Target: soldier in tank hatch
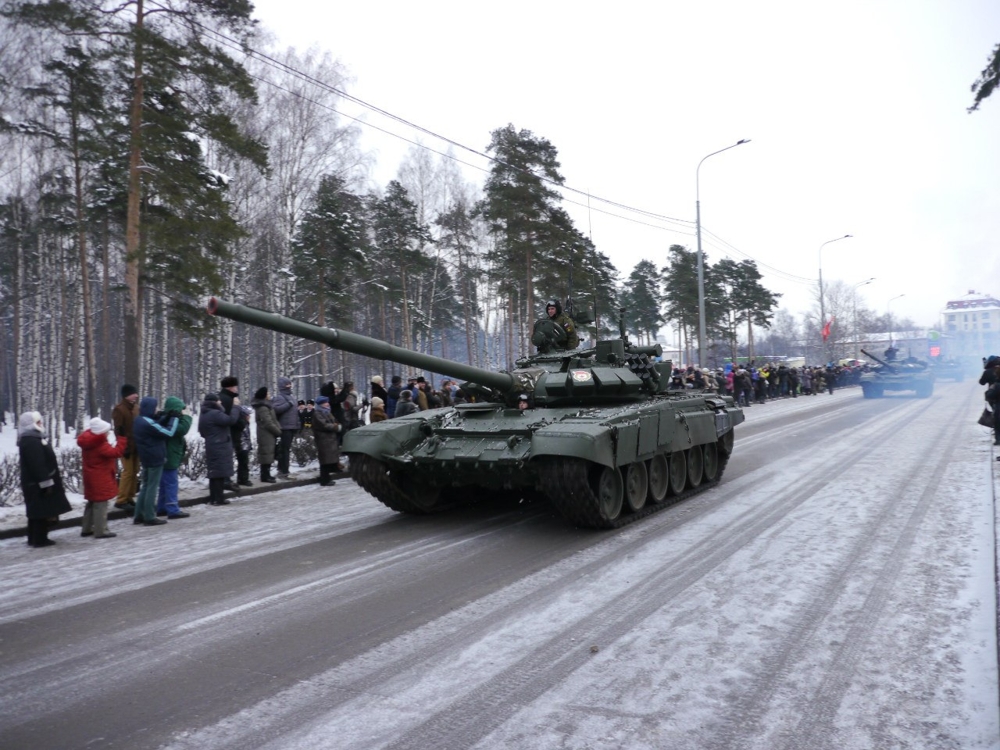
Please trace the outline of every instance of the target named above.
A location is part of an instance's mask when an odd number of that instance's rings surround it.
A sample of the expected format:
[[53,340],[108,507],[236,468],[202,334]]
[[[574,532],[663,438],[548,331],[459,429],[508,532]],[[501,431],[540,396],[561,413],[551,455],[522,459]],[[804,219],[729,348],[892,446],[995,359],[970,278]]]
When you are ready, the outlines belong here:
[[557,299],[550,299],[546,304],[546,313],[549,319],[559,325],[565,330],[567,338],[563,348],[568,349],[575,349],[579,346],[580,342],[579,336],[574,322],[569,315],[563,312],[561,304]]

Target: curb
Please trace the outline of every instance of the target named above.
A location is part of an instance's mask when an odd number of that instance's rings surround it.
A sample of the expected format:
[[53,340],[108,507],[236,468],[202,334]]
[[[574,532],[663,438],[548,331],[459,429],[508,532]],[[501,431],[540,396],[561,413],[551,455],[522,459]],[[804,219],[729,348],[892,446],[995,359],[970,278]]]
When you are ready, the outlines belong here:
[[[319,483],[319,477],[317,472],[301,479],[281,480],[275,484],[257,482],[252,488],[243,488],[239,493],[228,491],[224,493],[224,498],[245,498],[289,488],[306,486]],[[75,516],[71,518],[61,519],[55,524],[49,527],[49,531],[82,526],[82,516]],[[183,508],[208,503],[210,496],[206,494],[193,497],[179,498],[178,505]],[[0,530],[0,540],[27,536],[27,526]],[[131,518],[132,514],[125,511],[108,509],[108,521]],[[349,479],[349,473],[344,476]]]

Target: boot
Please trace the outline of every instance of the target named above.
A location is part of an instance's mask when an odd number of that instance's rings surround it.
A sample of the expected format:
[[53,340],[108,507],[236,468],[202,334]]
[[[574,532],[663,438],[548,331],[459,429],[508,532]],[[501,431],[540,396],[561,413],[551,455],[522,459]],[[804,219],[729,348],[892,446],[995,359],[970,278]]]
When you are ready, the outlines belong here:
[[104,539],[109,532],[107,524],[108,502],[98,502],[89,504],[92,505],[92,529],[95,537]]
[[270,475],[270,464],[265,465],[261,464],[261,473],[260,478],[261,482],[270,483],[275,483],[278,481]]
[[48,538],[48,523],[47,519],[29,519],[28,526],[28,544],[32,547],[39,548],[54,545],[55,541]]

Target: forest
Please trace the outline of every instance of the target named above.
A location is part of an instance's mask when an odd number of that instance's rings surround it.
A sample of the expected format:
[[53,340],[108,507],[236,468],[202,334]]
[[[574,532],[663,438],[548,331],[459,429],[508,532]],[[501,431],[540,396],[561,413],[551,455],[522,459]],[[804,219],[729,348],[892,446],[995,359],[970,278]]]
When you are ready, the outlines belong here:
[[[582,338],[617,335],[621,314],[628,334],[643,344],[666,332],[691,363],[698,326],[696,252],[679,244],[650,249],[651,258],[623,271],[580,230],[561,205],[563,180],[556,145],[528,128],[503,123],[483,136],[491,166],[481,186],[469,181],[452,155],[414,145],[389,184],[375,185],[369,176],[376,158],[359,147],[361,125],[338,115],[337,104],[350,96],[345,67],[326,53],[273,49],[246,0],[136,0],[121,2],[6,2],[0,19],[0,412],[40,411],[69,426],[109,413],[124,382],[161,399],[170,394],[194,404],[230,373],[251,390],[288,375],[305,398],[326,381],[367,383],[371,375],[407,374],[404,368],[208,316],[204,305],[211,296],[379,339],[393,344],[490,369],[508,369],[530,350],[531,325],[553,296],[595,313]],[[819,313],[795,319],[764,286],[754,260],[705,259],[705,287],[710,366],[737,356],[819,356]],[[857,330],[899,330],[908,325],[857,307],[857,289],[835,282],[825,288],[827,317],[837,321],[832,341],[846,342]]]

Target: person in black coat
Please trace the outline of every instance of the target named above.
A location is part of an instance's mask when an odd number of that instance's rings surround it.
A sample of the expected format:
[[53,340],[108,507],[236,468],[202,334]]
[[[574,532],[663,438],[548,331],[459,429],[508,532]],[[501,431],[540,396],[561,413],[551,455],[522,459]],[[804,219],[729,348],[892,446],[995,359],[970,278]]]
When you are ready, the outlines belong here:
[[24,496],[26,513],[28,520],[28,545],[32,547],[46,547],[56,543],[48,537],[48,520],[71,510],[71,506],[66,497],[55,453],[45,436],[41,414],[37,412],[26,412],[20,416],[18,424],[18,442],[21,485]]
[[371,378],[370,384],[371,388],[371,398],[377,397],[382,399],[384,403],[385,403],[389,396],[387,391],[383,384],[383,379],[380,375],[376,375]]
[[[226,481],[232,477],[234,452],[232,432],[231,428],[242,415],[240,408],[233,408],[229,414],[224,411],[218,395],[209,392],[201,403],[198,430],[205,440],[206,472],[209,479],[210,505],[226,505],[230,502],[223,497]],[[234,406],[239,407],[238,396],[234,401]]]
[[342,430],[342,425],[336,421],[330,409],[330,399],[326,396],[321,394],[316,400],[316,407],[313,414],[312,429],[314,436],[320,468],[320,485],[332,487],[335,483],[332,478],[332,474],[341,470],[339,462],[340,454],[338,435]]
[[[253,486],[249,474],[249,458],[250,450],[242,448],[242,435],[249,425],[249,420],[241,410],[237,408],[237,419],[231,429],[233,446],[237,461],[237,473],[236,484],[244,486]],[[219,399],[223,409],[228,416],[233,410],[234,402],[239,396],[238,379],[233,376],[227,376],[221,380],[220,385]],[[231,484],[226,489],[236,490],[236,486]]]
[[994,445],[1000,445],[1000,418],[997,417],[1000,410],[1000,357],[993,355],[984,361],[984,371],[979,380],[980,385],[988,386],[985,397],[994,414]]

